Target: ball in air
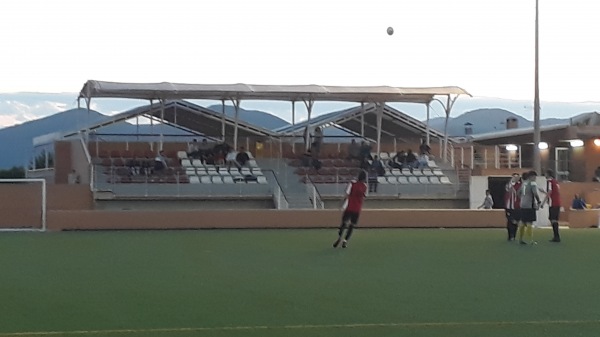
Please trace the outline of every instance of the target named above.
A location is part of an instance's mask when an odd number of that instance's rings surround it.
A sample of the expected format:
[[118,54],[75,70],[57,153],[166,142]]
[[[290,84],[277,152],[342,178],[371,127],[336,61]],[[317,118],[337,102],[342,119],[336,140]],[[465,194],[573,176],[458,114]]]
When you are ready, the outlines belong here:
[[394,29],[392,27],[388,27],[387,30],[387,34],[391,36],[392,35],[394,34]]

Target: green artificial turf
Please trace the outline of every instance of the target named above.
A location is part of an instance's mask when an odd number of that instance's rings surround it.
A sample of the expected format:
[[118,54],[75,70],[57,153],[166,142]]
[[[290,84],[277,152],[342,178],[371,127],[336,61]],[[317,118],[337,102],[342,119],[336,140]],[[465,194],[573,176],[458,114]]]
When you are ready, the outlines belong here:
[[536,230],[537,246],[523,246],[505,241],[505,230],[470,230],[358,229],[347,249],[330,247],[336,236],[336,230],[241,230],[9,233],[0,233],[0,337],[37,336],[359,336],[597,336],[600,329],[600,230],[562,230],[563,243],[548,243],[551,231]]

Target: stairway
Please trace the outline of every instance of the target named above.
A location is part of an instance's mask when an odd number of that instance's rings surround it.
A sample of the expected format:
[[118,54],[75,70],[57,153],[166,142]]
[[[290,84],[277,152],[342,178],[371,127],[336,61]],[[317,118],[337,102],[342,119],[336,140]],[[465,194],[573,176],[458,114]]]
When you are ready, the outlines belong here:
[[299,176],[294,173],[294,168],[287,165],[285,159],[270,158],[256,159],[258,165],[263,170],[272,170],[277,177],[280,187],[288,202],[288,207],[291,209],[310,209],[314,207],[311,201],[311,195],[309,195],[306,184],[302,183]]

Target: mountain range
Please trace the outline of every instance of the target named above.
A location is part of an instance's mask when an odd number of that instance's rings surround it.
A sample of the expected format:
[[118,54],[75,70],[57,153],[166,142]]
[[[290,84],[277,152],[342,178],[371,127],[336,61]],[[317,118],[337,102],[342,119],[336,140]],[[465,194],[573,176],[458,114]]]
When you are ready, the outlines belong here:
[[[26,165],[30,160],[40,149],[34,149],[32,141],[36,137],[57,132],[77,131],[87,125],[106,119],[111,117],[94,110],[88,111],[84,109],[71,109],[12,126],[0,129],[0,152],[2,156],[0,160],[0,168]],[[530,127],[532,122],[510,111],[502,109],[476,109],[449,119],[448,128],[450,136],[465,136],[465,123],[471,123],[474,134],[506,129],[506,118],[516,118],[520,127]],[[269,129],[275,129],[289,124],[287,121],[270,113],[258,110],[248,110],[240,108],[238,117],[246,122]],[[118,140],[135,139],[131,134],[148,134],[157,132],[157,126],[152,127],[146,124],[141,124],[137,127],[127,122],[122,122],[107,126],[98,131],[102,134],[121,134]],[[163,133],[179,136],[189,135],[187,132],[161,124]],[[554,118],[542,120],[542,125],[563,124],[568,123],[570,119],[559,119]],[[430,120],[431,127],[443,131],[444,127],[444,118],[435,118]],[[341,135],[343,131],[333,128],[324,129],[325,136],[336,135]],[[231,116],[235,115],[234,107],[226,105],[225,110],[226,115]],[[208,108],[220,113],[222,109],[221,104],[208,106]],[[111,136],[113,140],[117,136]]]

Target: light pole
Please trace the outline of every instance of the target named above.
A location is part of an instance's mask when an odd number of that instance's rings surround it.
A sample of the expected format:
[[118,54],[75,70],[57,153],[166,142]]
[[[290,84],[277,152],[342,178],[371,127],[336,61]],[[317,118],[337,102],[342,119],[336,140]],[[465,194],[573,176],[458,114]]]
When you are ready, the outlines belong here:
[[539,15],[538,11],[539,0],[536,0],[535,17],[535,51],[534,96],[534,131],[533,140],[534,144],[533,155],[533,169],[539,174],[541,174],[541,161],[539,145],[541,137],[540,132],[540,111],[539,88],[539,23],[538,19]]

